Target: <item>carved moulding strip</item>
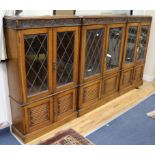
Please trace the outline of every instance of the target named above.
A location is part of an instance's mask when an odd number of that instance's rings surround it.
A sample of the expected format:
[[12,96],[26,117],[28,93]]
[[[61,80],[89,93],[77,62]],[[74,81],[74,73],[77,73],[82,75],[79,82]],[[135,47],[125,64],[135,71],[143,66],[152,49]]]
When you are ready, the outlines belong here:
[[35,20],[37,19],[31,20],[14,20],[4,19],[4,26],[8,28],[19,29],[37,28],[50,27],[68,26],[76,26],[81,25],[81,21],[80,17],[79,19],[70,18],[72,19],[68,18],[70,19],[41,19]]
[[82,21],[83,26],[84,25],[99,24],[103,24],[118,23],[126,23],[127,22],[127,18],[125,17],[104,17],[100,18],[83,18]]
[[128,17],[128,22],[151,22],[152,21],[152,17],[137,17],[131,16],[133,17]]

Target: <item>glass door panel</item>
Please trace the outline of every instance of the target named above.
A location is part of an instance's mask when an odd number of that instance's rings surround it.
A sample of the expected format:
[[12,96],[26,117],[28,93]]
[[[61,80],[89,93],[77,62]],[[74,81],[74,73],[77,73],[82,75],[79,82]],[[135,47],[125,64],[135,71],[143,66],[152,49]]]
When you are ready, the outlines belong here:
[[127,37],[128,35],[127,41],[126,50],[125,54],[126,52],[125,60],[125,64],[133,63],[134,59],[134,54],[136,46],[137,34],[138,30],[138,26],[130,26],[128,29]]
[[108,70],[116,68],[119,66],[119,61],[121,49],[122,39],[123,32],[123,28],[121,27],[118,27],[114,28],[110,28],[109,30],[109,34],[108,34],[109,36],[107,52],[106,57],[106,69]]
[[48,90],[48,66],[47,68],[48,62],[48,34],[34,34],[30,35],[24,35],[24,39],[25,55],[26,74],[27,93],[28,96],[31,96],[46,90]]
[[104,30],[102,29],[97,29],[93,30],[87,30],[86,35],[86,49],[85,62],[85,66],[84,77],[89,77],[93,75],[101,73],[101,64],[102,56],[102,52],[104,45],[103,41],[104,37]]
[[73,73],[74,55],[74,44],[75,36],[74,31],[67,31],[63,32],[57,32],[57,82],[57,87],[67,84],[71,82],[73,82]]
[[141,26],[141,28],[139,40],[139,48],[137,52],[138,52],[137,55],[137,60],[139,61],[143,60],[145,56],[145,52],[147,47],[147,40],[149,33],[149,26]]

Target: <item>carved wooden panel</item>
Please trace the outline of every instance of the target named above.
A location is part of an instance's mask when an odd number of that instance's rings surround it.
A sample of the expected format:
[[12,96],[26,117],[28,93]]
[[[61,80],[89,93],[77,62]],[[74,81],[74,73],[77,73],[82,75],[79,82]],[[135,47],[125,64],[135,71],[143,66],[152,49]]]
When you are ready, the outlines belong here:
[[72,89],[74,90],[69,90],[65,92],[60,93],[54,97],[55,99],[53,100],[55,100],[54,107],[55,111],[54,109],[55,113],[55,120],[64,119],[65,116],[69,116],[68,115],[73,113],[74,111],[75,113],[76,107],[76,89]]
[[37,128],[46,126],[46,125],[50,123],[51,120],[52,122],[53,111],[52,113],[52,108],[51,103],[53,102],[48,99],[44,99],[46,100],[40,100],[42,101],[35,102],[25,107],[26,113],[27,124],[27,128],[28,132],[29,130],[31,131]]
[[70,110],[72,110],[73,105],[72,104],[73,98],[73,94],[71,93],[69,94],[67,94],[63,96],[58,98],[57,102],[58,110],[58,115],[61,114],[62,114]]
[[125,88],[131,86],[133,81],[133,68],[132,68],[122,71],[120,85],[121,88]]
[[99,81],[93,82],[80,87],[79,94],[80,92],[79,99],[79,106],[86,106],[90,104],[95,101],[100,99],[101,88],[101,84],[100,79]]
[[49,115],[48,117],[49,111],[49,106],[47,102],[46,104],[44,104],[30,108],[29,111],[30,120],[29,124],[30,126],[34,126],[40,123],[44,123],[42,122],[49,120]]
[[133,77],[135,85],[137,85],[142,82],[143,75],[143,71],[144,67],[143,65],[141,66],[139,66],[135,67],[134,73],[134,77]]
[[113,93],[118,91],[118,87],[119,77],[119,73],[114,73],[116,74],[111,74],[105,77],[104,76],[102,87],[102,95],[105,96],[111,95]]

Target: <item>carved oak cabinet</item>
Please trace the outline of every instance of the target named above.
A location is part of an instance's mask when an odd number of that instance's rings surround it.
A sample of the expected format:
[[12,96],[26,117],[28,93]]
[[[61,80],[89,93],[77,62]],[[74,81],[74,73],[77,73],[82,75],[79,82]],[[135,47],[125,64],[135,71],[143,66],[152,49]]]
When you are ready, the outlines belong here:
[[4,22],[5,34],[8,57],[7,67],[8,69],[9,87],[12,116],[12,130],[22,141],[27,142],[46,133],[59,126],[102,105],[116,97],[132,89],[136,88],[142,84],[142,79],[151,22],[152,17],[146,16],[85,16],[81,17],[73,16],[48,16],[44,17],[5,17]]

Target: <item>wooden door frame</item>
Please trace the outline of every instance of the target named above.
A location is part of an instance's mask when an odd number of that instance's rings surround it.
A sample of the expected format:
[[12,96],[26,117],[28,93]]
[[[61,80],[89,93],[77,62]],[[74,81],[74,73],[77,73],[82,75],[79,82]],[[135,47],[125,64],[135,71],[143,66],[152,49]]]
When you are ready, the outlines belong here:
[[[81,47],[80,66],[80,73],[79,77],[80,81],[80,84],[87,82],[89,82],[91,80],[95,80],[102,77],[104,69],[104,55],[106,44],[106,35],[107,37],[106,33],[107,29],[106,31],[106,25],[89,25],[87,26],[83,26],[82,28]],[[101,73],[94,75],[91,76],[86,78],[84,77],[85,67],[85,63],[86,47],[86,38],[87,40],[86,36],[87,30],[97,30],[99,29],[103,29],[104,31],[103,42],[103,46],[101,56]]]
[[[128,23],[126,27],[126,33],[125,31],[126,34],[124,46],[123,55],[122,68],[125,69],[132,67],[135,65],[136,57],[137,49],[138,45],[139,31],[139,23]],[[137,31],[136,42],[134,51],[134,55],[133,62],[128,64],[125,63],[126,51],[127,46],[128,42],[127,43],[128,39],[128,31],[130,27],[133,27],[131,26],[136,27],[137,27]]]
[[146,48],[144,52],[144,59],[140,61],[137,60],[138,53],[136,51],[135,65],[140,65],[145,64],[146,55],[148,47],[149,37],[150,35],[151,23],[140,23],[139,26],[139,32],[138,39],[138,43],[137,47],[139,47],[140,36],[141,32],[141,27],[144,26],[148,26],[149,28],[149,30],[147,38]]
[[[20,45],[19,43],[19,53],[20,57],[19,58],[20,66],[20,70],[22,86],[23,95],[23,99],[25,103],[34,101],[47,96],[52,93],[52,72],[49,71],[52,70],[52,47],[51,43],[52,39],[52,33],[51,29],[46,28],[42,28],[40,29],[36,29],[20,30],[18,33]],[[25,55],[24,39],[24,35],[43,34],[45,34],[45,32],[48,36],[48,54],[47,58],[48,64],[47,63],[48,78],[48,90],[43,91],[31,96],[28,96],[27,94],[27,90],[26,73]]]
[[[55,69],[54,66],[52,71],[53,75],[53,93],[55,93],[63,90],[72,88],[77,87],[78,79],[78,67],[79,51],[79,30],[80,30],[78,26],[75,26],[71,27],[63,27],[53,28],[53,64],[55,65]],[[69,31],[73,31],[75,32],[74,41],[74,56],[73,73],[73,81],[67,84],[57,87],[57,74],[56,70],[57,58],[57,33],[60,32],[66,32]]]
[[[107,40],[106,38],[107,42],[106,40],[106,46],[105,59],[104,70],[104,74],[109,74],[114,73],[120,71],[121,67],[122,60],[123,50],[124,44],[125,32],[126,24],[122,23],[118,24],[113,24],[107,25],[107,38],[106,36]],[[108,51],[109,37],[109,32],[110,28],[120,28],[118,27],[122,27],[122,38],[120,50],[119,61],[118,67],[117,67],[113,69],[107,70],[106,67],[106,55]]]

